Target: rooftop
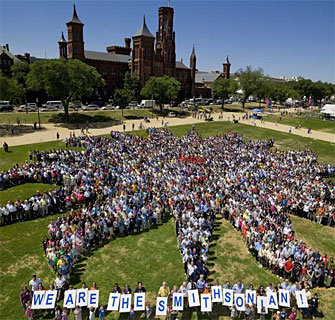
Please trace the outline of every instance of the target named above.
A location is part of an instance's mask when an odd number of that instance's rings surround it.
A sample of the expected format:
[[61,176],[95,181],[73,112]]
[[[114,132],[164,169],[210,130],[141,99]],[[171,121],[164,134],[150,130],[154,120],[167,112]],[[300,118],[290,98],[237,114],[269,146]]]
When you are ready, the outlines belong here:
[[117,62],[126,63],[131,59],[131,56],[129,55],[120,54],[110,53],[105,52],[91,51],[85,50],[84,53],[86,59],[96,60],[103,61]]
[[141,26],[137,32],[133,37],[142,36],[147,37],[154,38],[154,37],[150,31],[149,30],[146,24],[145,17],[144,15],[143,20],[143,21]]

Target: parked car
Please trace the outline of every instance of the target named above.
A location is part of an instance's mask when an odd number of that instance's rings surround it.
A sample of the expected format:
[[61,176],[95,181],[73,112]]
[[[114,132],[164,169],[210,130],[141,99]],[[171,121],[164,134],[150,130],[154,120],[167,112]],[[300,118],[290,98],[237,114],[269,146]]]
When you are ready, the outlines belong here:
[[131,101],[128,106],[128,107],[133,108],[140,106],[138,105],[140,104],[136,101]]
[[24,112],[29,111],[27,112],[37,111],[37,107],[36,103],[28,103],[25,105],[21,105],[18,109],[17,111],[20,112]]
[[69,109],[76,111],[76,110],[80,110],[82,107],[82,103],[80,102],[75,102],[70,104],[69,105]]
[[91,105],[95,105],[99,108],[103,108],[101,107],[105,106],[105,102],[100,100],[96,100],[98,101],[93,101],[89,104]]
[[63,108],[62,102],[60,101],[47,101],[45,105],[46,108],[51,111],[56,110],[62,110]]
[[172,112],[169,112],[167,116],[168,117],[176,117],[176,113]]
[[90,111],[97,110],[100,108],[95,104],[90,104],[88,105],[83,107],[84,112],[85,111]]
[[9,101],[0,101],[0,112],[6,112],[13,111],[14,109],[12,105],[11,105]]
[[115,110],[115,106],[111,105],[106,105],[108,106],[104,106],[100,109],[103,110]]

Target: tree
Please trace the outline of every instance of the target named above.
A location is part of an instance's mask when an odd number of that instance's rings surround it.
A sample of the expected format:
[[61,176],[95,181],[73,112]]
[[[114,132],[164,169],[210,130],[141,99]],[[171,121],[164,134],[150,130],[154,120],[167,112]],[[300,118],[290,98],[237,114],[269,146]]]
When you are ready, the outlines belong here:
[[21,87],[23,88],[24,96],[25,103],[27,103],[27,83],[26,85],[27,76],[30,70],[30,66],[27,62],[23,61],[20,61],[12,65],[11,70],[12,78],[16,80]]
[[124,88],[129,90],[132,91],[133,95],[133,100],[139,101],[140,97],[141,86],[136,74],[135,73],[131,74],[130,72],[126,72],[125,74],[124,83]]
[[16,79],[9,78],[4,75],[0,71],[0,100],[10,101],[14,102],[14,103],[19,101],[23,97],[24,93],[23,89],[20,85]]
[[240,68],[237,72],[238,81],[241,88],[243,92],[242,103],[243,111],[245,107],[245,103],[249,96],[257,93],[257,91],[261,85],[261,80],[263,76],[263,71],[261,68],[254,70],[253,70],[251,66],[247,66],[244,70]]
[[114,102],[119,106],[122,111],[122,118],[123,116],[123,112],[124,108],[126,108],[133,99],[134,101],[134,92],[131,90],[127,88],[122,88],[124,89],[116,89],[114,93]]
[[212,86],[213,99],[214,98],[218,98],[222,99],[222,110],[224,110],[224,102],[229,96],[230,95],[235,93],[238,87],[236,81],[229,79],[217,78],[214,82]]
[[177,98],[178,94],[181,89],[181,85],[179,81],[172,77],[165,76],[161,77],[152,77],[148,80],[144,86],[141,91],[141,95],[147,98],[157,100],[160,106],[160,109],[162,109],[164,103],[168,103],[172,100]]
[[257,90],[256,90],[255,94],[257,95],[259,102],[259,106],[261,106],[261,100],[264,100],[264,102],[266,98],[273,98],[275,89],[276,86],[274,82],[264,78],[265,79],[260,79]]
[[61,100],[64,106],[65,117],[67,122],[69,117],[68,112],[68,104],[71,99],[77,99],[86,96],[90,96],[93,92],[94,89],[101,87],[104,83],[104,81],[94,67],[92,67],[78,60],[72,60],[58,59],[56,60],[49,60],[39,61],[33,64],[27,78],[27,83],[28,89],[35,91],[44,90],[48,96],[57,98]]

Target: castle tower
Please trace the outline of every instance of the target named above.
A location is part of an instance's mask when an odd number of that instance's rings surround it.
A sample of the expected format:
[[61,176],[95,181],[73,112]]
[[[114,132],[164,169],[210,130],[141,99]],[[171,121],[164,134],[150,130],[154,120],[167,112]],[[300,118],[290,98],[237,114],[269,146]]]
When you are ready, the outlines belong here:
[[132,72],[137,74],[137,76],[142,86],[143,86],[148,79],[152,76],[153,72],[154,50],[154,43],[155,39],[149,30],[146,24],[145,17],[144,15],[142,24],[136,34],[132,37],[133,41],[132,60]]
[[68,58],[71,59],[76,59],[83,60],[85,59],[84,52],[83,29],[84,24],[81,22],[77,14],[75,4],[73,7],[73,15],[70,21],[66,23],[68,30]]
[[64,58],[67,59],[67,43],[64,37],[64,36],[63,32],[62,32],[60,40],[58,41],[59,49],[59,56],[60,58]]
[[230,67],[231,65],[227,55],[226,61],[223,64],[223,70],[222,77],[226,79],[229,79],[230,77]]
[[164,63],[163,66],[163,74],[165,74],[172,77],[175,76],[176,57],[175,50],[175,33],[173,30],[173,18],[174,12],[173,8],[169,7],[160,7],[158,14],[158,30],[156,34],[156,51],[159,50],[161,51],[162,59]]
[[193,97],[195,93],[195,82],[196,64],[196,57],[194,45],[193,44],[192,54],[191,52],[190,60],[191,78],[192,85],[191,88],[191,96]]

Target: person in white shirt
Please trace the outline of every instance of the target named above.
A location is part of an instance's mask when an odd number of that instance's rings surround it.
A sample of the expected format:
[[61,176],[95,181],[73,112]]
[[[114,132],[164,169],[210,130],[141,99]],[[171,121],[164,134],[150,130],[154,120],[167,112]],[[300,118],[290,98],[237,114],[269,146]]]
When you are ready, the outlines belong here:
[[32,277],[32,278],[29,283],[29,286],[32,292],[33,292],[38,289],[39,284],[42,283],[40,279],[38,278],[37,277],[35,273]]

